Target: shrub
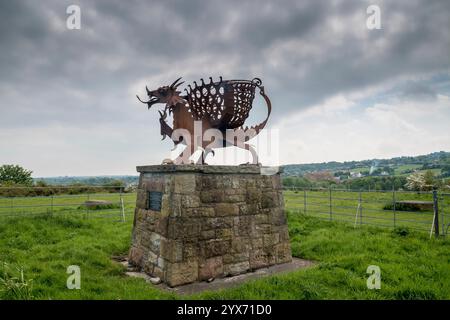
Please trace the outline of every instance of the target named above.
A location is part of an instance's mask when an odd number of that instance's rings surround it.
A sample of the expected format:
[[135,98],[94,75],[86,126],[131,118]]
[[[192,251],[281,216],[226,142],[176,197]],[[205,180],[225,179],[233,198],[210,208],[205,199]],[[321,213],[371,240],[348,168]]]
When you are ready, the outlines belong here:
[[119,204],[115,203],[105,203],[107,204],[102,204],[84,205],[81,206],[77,208],[80,209],[86,209],[87,206],[89,210],[99,210],[114,209],[118,209],[122,207]]
[[393,232],[394,234],[404,237],[408,236],[410,232],[409,228],[405,227],[398,227],[393,230]]
[[[395,206],[395,210],[398,211],[423,211],[425,210],[421,210],[420,207],[414,204],[404,203],[396,203]],[[383,210],[394,210],[394,206],[392,202],[389,202],[384,205]]]
[[27,170],[20,166],[16,165],[2,165],[0,168],[0,185],[4,185],[6,186],[18,184],[19,185],[31,186],[33,182],[31,175],[32,171]]
[[6,263],[0,264],[0,296],[4,299],[11,300],[15,299],[20,300],[29,300],[34,298],[32,285],[33,279],[25,279],[23,268],[16,267],[15,271],[11,270],[11,267]]

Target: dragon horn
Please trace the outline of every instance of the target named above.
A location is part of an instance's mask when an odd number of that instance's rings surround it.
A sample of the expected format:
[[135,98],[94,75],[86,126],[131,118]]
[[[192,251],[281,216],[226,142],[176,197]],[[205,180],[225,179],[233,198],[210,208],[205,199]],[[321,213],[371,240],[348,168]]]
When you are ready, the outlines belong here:
[[149,96],[150,96],[151,92],[150,94],[150,91],[146,85],[146,91]]
[[174,87],[176,84],[182,77],[179,78],[173,82],[170,86],[170,88],[174,88]]
[[186,81],[183,81],[179,83],[172,89],[175,89],[177,88],[182,84]]

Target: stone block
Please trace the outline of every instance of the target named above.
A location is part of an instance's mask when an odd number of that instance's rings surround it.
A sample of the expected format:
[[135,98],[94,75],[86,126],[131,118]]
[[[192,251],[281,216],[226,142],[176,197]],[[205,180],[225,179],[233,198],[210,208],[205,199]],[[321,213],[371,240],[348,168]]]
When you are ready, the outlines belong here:
[[239,208],[236,204],[230,203],[218,203],[215,207],[215,213],[217,217],[228,216],[235,216],[239,215]]
[[233,227],[233,217],[219,217],[215,218],[207,218],[203,220],[202,221],[202,230],[209,230],[213,229],[213,230],[225,228],[229,228]]
[[129,255],[128,257],[130,262],[134,265],[139,266],[143,264],[143,260],[144,252],[142,248],[134,247],[134,246],[130,248]]
[[174,218],[170,217],[168,223],[168,238],[173,239],[195,239],[200,236],[201,226],[195,219],[179,218]]
[[257,203],[261,203],[261,193],[260,189],[256,188],[248,188],[246,194],[246,203],[251,204]]
[[213,203],[220,203],[225,202],[225,195],[223,191],[224,190],[213,190],[215,189],[212,190],[204,191],[200,193],[200,196],[201,202],[206,204]]
[[155,232],[151,232],[149,238],[149,248],[154,252],[160,252],[160,245],[162,237],[161,235]]
[[215,238],[218,239],[227,239],[232,238],[233,233],[233,229],[231,228],[224,228],[220,229],[216,229],[215,232]]
[[210,240],[203,242],[202,246],[202,257],[207,258],[224,255],[225,254],[230,251],[231,245],[231,241],[229,240],[219,240],[213,239],[215,240]]
[[248,261],[243,261],[245,262],[241,262],[230,264],[224,265],[224,274],[227,276],[231,276],[241,274],[246,272],[250,270],[250,265]]
[[161,257],[165,259],[170,262],[181,262],[183,259],[183,242],[179,240],[165,239],[164,238],[161,242],[161,249],[160,253]]
[[147,205],[147,192],[144,190],[139,188],[137,189],[136,202],[136,208],[138,208],[145,209]]
[[198,280],[198,263],[195,259],[191,261],[182,262],[176,263],[172,263],[167,265],[166,277],[165,279],[168,285],[172,287],[194,282],[194,281]]
[[222,259],[223,259],[220,255],[219,257],[215,257],[207,259],[203,261],[199,264],[199,273],[198,277],[200,281],[209,279],[219,277],[223,275],[223,263]]
[[198,195],[183,195],[182,198],[181,204],[183,208],[198,208],[200,205],[200,199]]
[[194,218],[210,217],[214,217],[215,215],[215,209],[212,207],[208,207],[202,206],[204,207],[192,208],[184,208],[183,213],[183,217]]
[[263,209],[266,208],[273,208],[278,207],[279,204],[278,199],[278,194],[275,192],[264,192],[266,193],[262,194],[261,201],[261,205]]
[[249,237],[233,237],[231,241],[231,251],[232,253],[236,253],[247,252],[251,250],[251,246],[250,239]]
[[165,278],[165,274],[163,269],[159,268],[158,266],[154,266],[153,268],[153,272],[150,274],[155,277],[160,277],[158,278],[163,279]]
[[262,249],[263,247],[263,238],[261,237],[257,238],[252,238],[251,242],[252,246],[253,251],[254,250],[258,249]]
[[277,233],[269,233],[263,235],[263,246],[266,247],[272,247],[277,244],[279,243],[279,234]]
[[202,256],[200,256],[199,247],[201,246],[202,242],[183,242],[183,260],[196,259],[197,259]]
[[258,269],[264,267],[268,265],[268,258],[266,253],[261,249],[255,249],[250,252],[249,262],[251,270],[252,269]]
[[192,174],[178,174],[173,176],[174,193],[193,195],[195,194],[196,190],[196,176]]
[[149,250],[148,255],[147,261],[152,264],[155,265],[157,264],[158,258],[158,257],[154,252],[150,251]]
[[216,231],[212,229],[211,230],[207,230],[201,231],[200,235],[200,239],[203,240],[215,239],[216,237]]
[[290,244],[289,242],[286,242],[278,244],[275,247],[275,251],[276,263],[280,264],[281,263],[287,263],[292,261],[292,257]]

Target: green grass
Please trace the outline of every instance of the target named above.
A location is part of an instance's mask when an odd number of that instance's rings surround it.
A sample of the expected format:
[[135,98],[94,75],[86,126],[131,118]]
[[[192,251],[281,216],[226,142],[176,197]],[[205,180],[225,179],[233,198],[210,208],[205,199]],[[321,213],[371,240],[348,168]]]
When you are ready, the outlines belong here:
[[[429,239],[425,233],[418,233],[404,229],[396,231],[366,226],[354,228],[351,224],[325,221],[298,213],[289,213],[288,217],[292,248],[294,256],[316,261],[316,266],[291,273],[252,281],[233,289],[199,294],[187,297],[197,299],[450,299],[450,241]],[[124,275],[124,267],[112,261],[111,256],[126,254],[129,248],[132,223],[130,218],[124,223],[108,219],[87,219],[75,214],[67,214],[63,216],[34,216],[3,219],[0,225],[0,260],[23,271],[25,284],[32,283],[32,292],[24,297],[39,299],[176,299],[182,297],[156,289],[141,279],[130,278]],[[81,269],[81,290],[70,290],[66,288],[66,270],[69,265],[79,265]],[[370,290],[366,288],[367,265],[378,265],[381,269],[381,290]],[[16,274],[16,283],[9,286],[0,286],[0,298],[5,299],[23,298],[22,291],[17,293],[14,288],[22,286]]]
[[395,167],[394,170],[394,174],[397,175],[408,175],[412,173],[404,173],[404,171],[409,170],[416,170],[422,167],[422,165],[416,164],[411,164],[407,165],[400,165]]
[[[67,195],[59,195],[52,197],[47,196],[35,197],[0,197],[0,218],[21,215],[40,215],[45,214],[57,216],[63,216],[66,214],[73,214],[95,216],[115,215],[119,217],[121,213],[119,209],[120,205],[120,193],[95,193],[93,194]],[[113,204],[105,209],[111,210],[94,210],[97,208],[91,208],[87,210],[84,204],[88,200],[104,200]],[[126,193],[122,195],[124,203],[125,209],[130,214],[134,209],[136,197],[136,193]]]
[[[330,199],[328,190],[320,191],[305,191],[299,190],[298,192],[292,191],[285,191],[284,196],[287,209],[301,213],[305,213],[305,192],[306,194],[306,214],[314,216],[323,219],[344,221],[354,224],[356,219],[357,224],[367,224],[393,228],[398,227],[408,227],[415,230],[426,232],[430,232],[431,227],[434,215],[432,211],[393,211],[383,209],[388,204],[392,204],[394,197],[392,192],[361,192],[361,215],[356,216],[358,208],[359,198],[359,192],[338,191],[332,190],[331,211],[330,215]],[[408,200],[432,201],[432,195],[428,193],[402,192],[395,192],[395,201]],[[440,214],[441,222],[450,223],[450,196],[444,196],[440,201]]]
[[[129,248],[131,227],[131,221],[123,223],[115,222],[111,219],[85,219],[78,217],[66,216],[62,217],[38,216],[5,219],[0,226],[0,260],[9,264],[22,267],[26,277],[33,280],[33,295],[39,299],[146,299],[173,298],[173,296],[155,289],[138,279],[129,278],[124,275],[124,268],[120,265],[112,262],[111,257],[115,255],[126,254]],[[69,265],[79,265],[81,270],[81,290],[70,290],[66,288],[67,276],[66,272]],[[7,292],[0,291],[0,297],[8,297]]]

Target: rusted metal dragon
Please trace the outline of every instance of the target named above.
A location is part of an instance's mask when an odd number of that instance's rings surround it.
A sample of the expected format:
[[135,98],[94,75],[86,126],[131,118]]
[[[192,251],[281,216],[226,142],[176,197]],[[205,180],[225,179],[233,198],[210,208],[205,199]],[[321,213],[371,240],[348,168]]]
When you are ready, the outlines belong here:
[[[148,101],[143,101],[137,96],[140,102],[147,104],[149,110],[154,104],[161,103],[165,104],[164,111],[159,111],[160,115],[161,134],[164,138],[169,135],[176,146],[180,143],[186,144],[187,153],[183,151],[174,162],[177,164],[186,162],[187,158],[183,154],[192,155],[197,147],[201,147],[203,151],[198,163],[203,164],[209,151],[214,155],[213,149],[230,146],[236,146],[251,152],[254,164],[258,164],[258,157],[256,151],[247,142],[254,137],[265,127],[271,112],[271,103],[265,92],[259,77],[252,80],[223,80],[222,77],[215,83],[211,77],[209,83],[205,83],[203,79],[199,85],[195,80],[193,86],[188,85],[189,89],[185,89],[186,94],[182,95],[177,89],[183,83],[180,77],[169,86],[164,86],[152,91],[146,86]],[[250,127],[243,127],[245,121],[249,115],[255,95],[255,88],[259,88],[259,93],[265,100],[268,110],[266,119],[258,125]],[[200,144],[195,139],[194,130],[196,123],[201,123],[201,138],[208,129],[215,129],[222,134],[220,141],[214,141],[202,138]],[[168,113],[173,115],[173,127],[169,126],[166,120]],[[176,135],[177,129],[183,129],[190,135]],[[233,137],[244,137],[244,141],[239,141]]]

